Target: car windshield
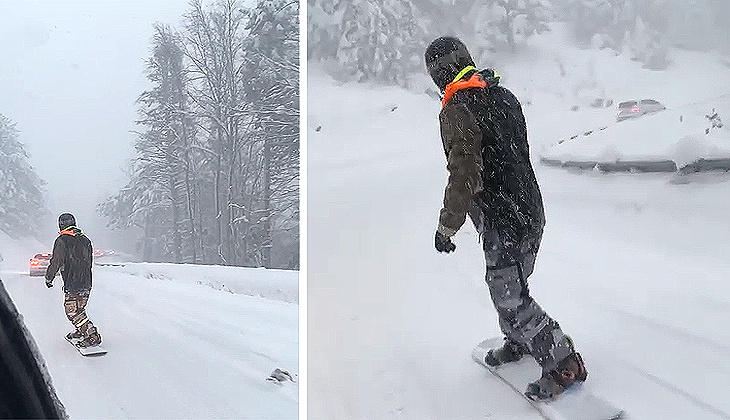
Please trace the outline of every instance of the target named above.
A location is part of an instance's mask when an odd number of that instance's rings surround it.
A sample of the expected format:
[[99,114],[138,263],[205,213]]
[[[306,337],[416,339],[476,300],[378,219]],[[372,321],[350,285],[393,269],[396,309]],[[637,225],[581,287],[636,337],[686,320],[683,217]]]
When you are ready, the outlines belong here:
[[658,101],[650,99],[645,99],[640,101],[642,102],[640,103],[645,104],[658,105],[659,103]]
[[50,254],[45,253],[43,254],[37,254],[33,257],[36,259],[48,259],[50,258]]
[[619,106],[620,110],[622,108],[630,108],[638,104],[637,103],[636,101],[626,101],[620,103]]

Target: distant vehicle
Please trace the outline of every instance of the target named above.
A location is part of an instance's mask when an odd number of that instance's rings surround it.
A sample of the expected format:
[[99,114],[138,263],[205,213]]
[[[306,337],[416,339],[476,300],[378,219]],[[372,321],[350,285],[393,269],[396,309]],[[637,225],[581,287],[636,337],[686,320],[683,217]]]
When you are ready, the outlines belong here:
[[104,250],[100,250],[98,249],[93,251],[93,258],[102,257],[106,255]]
[[628,119],[638,118],[644,115],[661,111],[667,109],[664,105],[657,101],[652,99],[643,99],[639,101],[632,100],[619,103],[618,107],[619,111],[616,117],[616,121],[619,122]]
[[51,254],[49,253],[39,253],[30,259],[29,266],[29,276],[45,276],[48,267],[50,262]]

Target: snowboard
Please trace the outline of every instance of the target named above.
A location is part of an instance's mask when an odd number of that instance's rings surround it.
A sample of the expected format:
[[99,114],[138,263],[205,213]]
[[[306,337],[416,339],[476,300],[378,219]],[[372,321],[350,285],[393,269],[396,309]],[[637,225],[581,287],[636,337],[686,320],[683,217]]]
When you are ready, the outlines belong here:
[[84,356],[100,356],[106,354],[107,350],[100,345],[83,348],[79,347],[77,344],[80,340],[69,339],[64,337],[68,342],[72,344],[79,353]]
[[473,360],[488,370],[522,397],[536,409],[544,420],[611,420],[624,419],[625,414],[623,410],[593,394],[583,383],[576,383],[554,399],[545,401],[540,400],[536,401],[532,400],[525,395],[524,391],[529,383],[540,377],[541,373],[541,368],[531,356],[525,356],[520,361],[514,362],[497,367],[493,367],[486,364],[485,357],[490,349],[501,347],[503,343],[503,337],[497,337],[484,340],[475,347],[472,353]]

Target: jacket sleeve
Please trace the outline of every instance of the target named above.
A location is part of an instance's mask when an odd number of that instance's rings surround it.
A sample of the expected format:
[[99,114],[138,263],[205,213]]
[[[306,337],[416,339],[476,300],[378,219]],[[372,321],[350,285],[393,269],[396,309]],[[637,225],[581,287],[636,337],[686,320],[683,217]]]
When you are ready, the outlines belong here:
[[62,266],[65,260],[65,256],[66,250],[63,241],[59,236],[55,241],[50,262],[46,272],[45,278],[50,281],[54,279],[59,270]]
[[440,212],[438,231],[448,237],[453,236],[465,222],[466,215],[472,205],[474,195],[482,191],[482,179],[483,165],[481,151],[481,144],[482,134],[474,116],[464,104],[448,104],[442,111],[440,115],[441,134],[444,150],[446,154],[449,177],[444,194],[443,207]]

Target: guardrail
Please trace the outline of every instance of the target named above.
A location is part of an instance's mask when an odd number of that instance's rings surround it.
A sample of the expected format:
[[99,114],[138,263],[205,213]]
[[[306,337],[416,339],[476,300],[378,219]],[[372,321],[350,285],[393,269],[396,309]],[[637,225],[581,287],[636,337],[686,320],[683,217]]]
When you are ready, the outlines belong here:
[[544,158],[540,158],[541,163],[548,166],[559,167],[570,169],[587,170],[596,170],[607,173],[622,172],[657,173],[662,172],[666,173],[673,172],[678,172],[685,174],[699,172],[724,171],[730,171],[730,158],[710,159],[699,159],[696,161],[680,167],[673,160],[639,161],[622,161],[610,162],[588,161],[563,161],[556,159]]

